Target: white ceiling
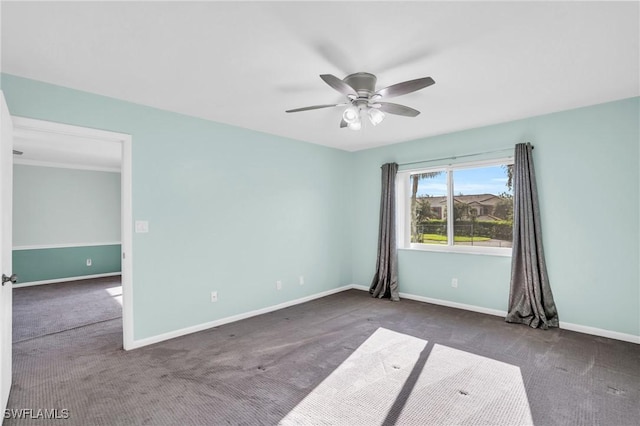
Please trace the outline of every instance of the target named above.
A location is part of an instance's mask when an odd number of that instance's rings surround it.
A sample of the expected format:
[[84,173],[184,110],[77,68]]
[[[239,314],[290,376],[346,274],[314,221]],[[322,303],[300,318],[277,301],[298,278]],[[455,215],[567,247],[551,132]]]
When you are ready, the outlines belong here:
[[[2,64],[4,72],[277,135],[352,151],[640,95],[639,2],[250,2],[3,2],[2,7]],[[318,77],[328,72],[340,78],[358,70],[377,74],[379,87],[430,75],[437,83],[421,91],[393,99],[423,112],[416,119],[390,115],[377,128],[366,124],[360,133],[338,127],[342,110],[336,108],[286,114],[284,110],[311,105],[343,102],[343,98]]]
[[[75,135],[70,133],[61,133],[34,129],[17,118],[14,127],[14,163],[26,165],[73,168],[116,172],[120,172],[122,159],[122,148],[121,144],[99,138]],[[16,155],[15,151],[19,151],[22,154]]]

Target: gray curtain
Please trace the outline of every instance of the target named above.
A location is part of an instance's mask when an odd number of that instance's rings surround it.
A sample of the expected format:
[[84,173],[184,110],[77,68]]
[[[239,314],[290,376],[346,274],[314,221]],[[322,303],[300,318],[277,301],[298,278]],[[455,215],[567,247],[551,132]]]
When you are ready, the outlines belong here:
[[382,165],[382,185],[380,209],[380,217],[376,271],[370,287],[369,293],[374,297],[383,298],[389,298],[393,301],[399,301],[397,262],[396,231],[395,194],[395,180],[398,168],[397,163],[390,163]]
[[544,255],[542,242],[539,207],[532,152],[533,148],[529,143],[516,144],[514,163],[514,214],[512,260],[510,291],[508,313],[506,317],[507,322],[526,324],[534,328],[558,327],[559,323],[557,311],[550,286]]

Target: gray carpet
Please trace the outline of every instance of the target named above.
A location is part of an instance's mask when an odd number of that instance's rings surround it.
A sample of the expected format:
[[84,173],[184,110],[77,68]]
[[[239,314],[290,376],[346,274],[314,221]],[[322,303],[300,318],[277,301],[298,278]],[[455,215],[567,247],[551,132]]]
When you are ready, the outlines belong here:
[[13,290],[13,343],[103,321],[122,317],[121,297],[122,291],[119,276],[18,288]]
[[[470,415],[473,405],[455,404],[450,400],[487,402],[486,394],[512,388],[510,407],[521,413],[525,402],[536,425],[636,425],[640,416],[640,346],[562,330],[533,330],[525,326],[504,323],[501,318],[406,300],[396,303],[374,299],[364,292],[352,290],[303,304],[129,352],[122,351],[121,321],[116,319],[27,340],[14,344],[14,384],[8,408],[69,409],[69,420],[5,420],[4,424],[125,425],[198,425],[303,423],[312,424],[448,424],[499,424],[505,417],[482,416],[485,411],[491,413],[499,399]],[[386,407],[373,417],[330,417],[330,409],[312,416],[330,390],[366,389],[356,380],[371,381],[371,371],[354,374],[352,361],[362,358],[379,328],[427,342],[418,356],[402,357],[403,351],[388,351],[380,365],[395,365],[405,374],[391,394],[375,396]],[[358,399],[342,397],[341,401],[352,403]],[[363,405],[376,403],[368,399],[360,399]],[[476,367],[481,364],[488,366],[479,373]],[[346,376],[350,383],[339,385]]]
[[[432,345],[427,341],[380,327],[326,379],[300,402],[282,421],[282,425],[315,424],[320,418],[325,424],[341,425],[366,424],[370,425],[381,424],[392,417],[397,424],[421,425],[425,424],[462,425],[533,425],[522,377],[518,367],[438,344]],[[397,396],[407,394],[398,404]]]

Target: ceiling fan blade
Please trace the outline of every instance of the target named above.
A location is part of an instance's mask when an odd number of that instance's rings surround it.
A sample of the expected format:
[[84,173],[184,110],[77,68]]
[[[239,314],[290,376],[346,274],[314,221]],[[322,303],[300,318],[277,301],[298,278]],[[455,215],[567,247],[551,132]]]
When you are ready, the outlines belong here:
[[378,102],[379,106],[380,104],[379,110],[387,113],[392,114],[410,117],[414,117],[420,114],[420,111],[406,106],[393,103],[382,102]]
[[318,105],[300,108],[285,111],[288,113],[297,112],[318,109],[332,107],[349,105],[347,103],[344,103],[340,104],[334,104]]
[[324,74],[319,77],[337,91],[347,96],[351,95],[357,97],[357,92],[349,85],[342,80],[330,74]]
[[343,118],[340,123],[340,128],[344,128],[348,127],[348,124]]
[[386,98],[394,97],[410,93],[424,88],[434,84],[436,82],[430,77],[426,77],[395,84],[391,86],[384,88],[376,92],[376,94]]

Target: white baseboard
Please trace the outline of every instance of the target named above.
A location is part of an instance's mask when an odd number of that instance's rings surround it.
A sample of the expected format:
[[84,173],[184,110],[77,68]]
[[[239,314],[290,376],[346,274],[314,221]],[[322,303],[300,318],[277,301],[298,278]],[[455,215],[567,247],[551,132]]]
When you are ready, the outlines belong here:
[[110,273],[99,274],[80,276],[71,277],[46,280],[37,281],[22,283],[13,284],[13,288],[26,287],[40,285],[73,281],[88,279],[116,276],[121,275],[121,272],[116,272]]
[[640,336],[603,329],[587,326],[560,321],[559,325],[561,329],[564,329],[577,332],[609,338],[617,340],[626,341],[631,343],[640,344]]
[[231,316],[201,324],[138,340],[134,340],[131,346],[126,350],[134,349],[193,333],[206,330],[211,328],[271,312],[310,301],[316,299],[351,289],[351,285],[344,286],[328,290],[308,296],[259,309]]
[[506,316],[507,312],[495,309],[461,303],[415,295],[400,292],[400,297],[403,298],[429,303],[448,307],[466,310],[490,315],[504,317]]
[[351,287],[352,289],[363,290],[361,291],[366,291],[368,292],[370,287],[368,286],[360,285],[356,284],[352,284]]
[[[421,296],[400,292],[399,295],[402,298],[449,307],[467,310],[497,316],[506,316],[506,312],[498,310],[471,305],[455,302]],[[365,291],[369,291],[369,287],[355,284],[351,288]]]
[[[263,308],[227,317],[201,324],[138,340],[134,340],[128,350],[139,348],[189,334],[205,330],[241,320],[286,308],[347,290],[354,289],[368,292],[370,287],[356,284],[351,284],[317,293],[312,295]],[[506,311],[497,310],[478,306],[420,296],[401,292],[400,297],[406,299],[477,312],[502,317],[506,317]],[[635,343],[640,344],[640,336],[638,336],[570,323],[560,322],[560,328],[573,331]]]
[[[559,328],[572,331],[603,337],[639,344],[640,344],[640,336],[587,326],[560,321]],[[487,308],[439,299],[435,299],[401,292],[398,295],[402,298],[444,306],[472,311],[506,318],[507,312],[505,311]],[[353,284],[350,288],[361,290],[368,291],[370,287]]]

